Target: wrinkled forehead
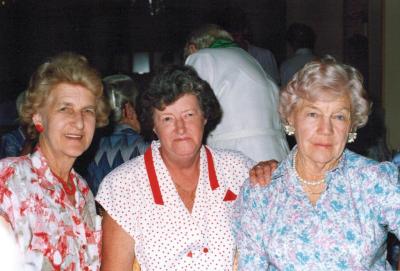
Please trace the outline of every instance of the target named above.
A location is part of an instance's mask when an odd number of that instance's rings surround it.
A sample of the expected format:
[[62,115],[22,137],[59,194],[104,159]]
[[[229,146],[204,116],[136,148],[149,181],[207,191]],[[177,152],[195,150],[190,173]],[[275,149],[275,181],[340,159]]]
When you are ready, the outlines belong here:
[[293,112],[300,112],[298,111],[308,107],[313,108],[318,108],[323,111],[331,110],[336,112],[337,111],[346,110],[351,113],[353,109],[351,99],[347,92],[343,92],[340,94],[336,92],[325,92],[327,93],[322,92],[317,95],[315,95],[311,98],[300,98],[295,105]]
[[298,93],[300,98],[311,101],[312,102],[319,101],[328,102],[333,101],[339,98],[346,97],[350,98],[350,92],[346,86],[341,84],[337,84],[336,86],[327,86],[319,84],[314,84],[303,90]]

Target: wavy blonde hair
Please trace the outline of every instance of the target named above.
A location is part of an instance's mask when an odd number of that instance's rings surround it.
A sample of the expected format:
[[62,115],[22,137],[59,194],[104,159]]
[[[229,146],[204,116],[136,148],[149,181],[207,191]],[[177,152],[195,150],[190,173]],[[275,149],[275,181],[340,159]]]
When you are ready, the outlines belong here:
[[280,96],[279,112],[283,122],[288,124],[288,118],[300,100],[305,99],[312,101],[318,100],[322,97],[330,97],[335,98],[345,95],[349,95],[351,102],[351,113],[352,131],[355,131],[367,123],[371,107],[371,104],[367,97],[367,93],[363,86],[363,78],[358,70],[351,66],[339,63],[332,57],[328,55],[318,60],[312,61],[306,64],[301,70],[296,73],[286,86],[282,90]]
[[101,79],[98,73],[94,68],[90,66],[87,60],[84,56],[68,52],[64,52],[52,58],[40,65],[30,78],[29,84],[25,94],[25,98],[22,105],[20,115],[20,123],[27,126],[29,135],[33,138],[37,137],[37,133],[34,127],[32,116],[37,112],[39,108],[43,107],[51,91],[60,83],[65,83],[83,86],[92,92],[96,98],[96,126],[100,127],[108,124],[109,107],[103,95],[103,87]]

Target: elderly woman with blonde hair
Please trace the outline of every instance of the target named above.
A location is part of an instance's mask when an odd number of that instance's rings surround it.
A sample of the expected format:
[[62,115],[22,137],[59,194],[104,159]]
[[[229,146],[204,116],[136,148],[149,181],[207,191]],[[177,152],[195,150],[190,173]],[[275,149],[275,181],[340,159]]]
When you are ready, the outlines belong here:
[[264,188],[252,188],[245,182],[238,199],[234,214],[234,230],[239,251],[239,270],[389,270],[390,266],[386,259],[386,239],[389,231],[400,237],[400,187],[398,179],[398,169],[390,162],[379,163],[345,149],[346,143],[356,140],[356,131],[367,122],[370,104],[367,100],[360,73],[352,67],[337,63],[331,56],[326,58],[306,64],[293,78],[281,92],[280,111],[287,134],[295,136],[297,144],[286,159],[282,161],[273,175],[271,185]]
[[29,155],[0,160],[0,218],[6,221],[12,228],[22,255],[24,270],[99,270],[100,264],[101,218],[96,215],[94,198],[86,182],[72,168],[75,161],[90,145],[96,126],[102,126],[108,123],[108,107],[104,101],[102,82],[96,70],[91,67],[83,56],[70,53],[63,53],[40,65],[31,78],[21,112],[21,121],[27,126],[30,133],[38,138],[38,144],[35,151]]

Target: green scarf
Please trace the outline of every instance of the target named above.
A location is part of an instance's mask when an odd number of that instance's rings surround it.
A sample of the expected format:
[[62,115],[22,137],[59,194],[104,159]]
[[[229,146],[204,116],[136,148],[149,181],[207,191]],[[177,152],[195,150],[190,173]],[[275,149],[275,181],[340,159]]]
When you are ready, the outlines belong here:
[[230,40],[224,39],[217,39],[208,47],[211,48],[225,48],[236,47],[240,47],[236,43]]

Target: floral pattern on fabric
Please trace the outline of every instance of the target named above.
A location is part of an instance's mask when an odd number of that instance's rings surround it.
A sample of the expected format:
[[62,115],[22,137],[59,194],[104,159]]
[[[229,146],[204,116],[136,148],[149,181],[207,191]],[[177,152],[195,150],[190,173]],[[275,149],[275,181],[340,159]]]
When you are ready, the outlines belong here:
[[380,163],[366,158],[345,149],[343,158],[337,167],[326,174],[327,189],[314,206],[309,201],[294,173],[292,166],[293,152],[280,165],[272,177],[272,184],[266,187],[251,187],[247,181],[244,185],[235,206],[233,230],[235,234],[239,251],[239,270],[392,270],[386,259],[386,239],[388,230],[400,238],[400,187],[397,168],[390,162]]
[[101,219],[96,215],[94,199],[85,181],[72,169],[72,178],[77,188],[75,195],[75,205],[70,201],[61,185],[51,171],[39,148],[33,155],[4,159],[0,161],[0,213],[11,225],[14,230],[20,248],[24,253],[24,270],[100,270],[101,224]]

